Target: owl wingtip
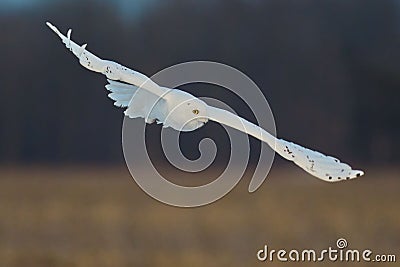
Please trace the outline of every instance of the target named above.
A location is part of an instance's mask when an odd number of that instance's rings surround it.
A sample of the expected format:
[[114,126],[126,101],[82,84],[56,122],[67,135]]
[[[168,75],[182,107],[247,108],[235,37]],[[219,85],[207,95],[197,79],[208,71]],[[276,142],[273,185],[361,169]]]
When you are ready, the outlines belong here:
[[364,172],[360,170],[357,170],[356,173],[356,177],[360,177],[364,175]]

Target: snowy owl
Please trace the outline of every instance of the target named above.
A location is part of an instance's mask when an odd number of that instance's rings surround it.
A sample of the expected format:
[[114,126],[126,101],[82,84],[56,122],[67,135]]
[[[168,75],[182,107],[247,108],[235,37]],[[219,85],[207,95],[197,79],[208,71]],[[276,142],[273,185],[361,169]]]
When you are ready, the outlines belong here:
[[157,122],[165,127],[170,127],[179,131],[192,131],[201,127],[211,120],[228,126],[241,131],[266,143],[280,155],[286,159],[293,162],[310,174],[324,181],[333,182],[351,179],[364,175],[363,171],[353,169],[347,164],[341,162],[337,159],[284,140],[278,139],[260,127],[228,111],[208,105],[198,98],[182,90],[163,87],[157,84],[143,74],[123,66],[115,62],[99,58],[86,49],[86,44],[80,46],[71,40],[71,29],[67,31],[67,36],[63,35],[55,26],[48,22],[46,24],[57,34],[68,49],[78,58],[81,65],[90,70],[104,74],[107,78],[108,83],[105,87],[110,92],[108,96],[115,101],[114,105],[125,109],[124,114],[131,118],[144,118],[147,123]]

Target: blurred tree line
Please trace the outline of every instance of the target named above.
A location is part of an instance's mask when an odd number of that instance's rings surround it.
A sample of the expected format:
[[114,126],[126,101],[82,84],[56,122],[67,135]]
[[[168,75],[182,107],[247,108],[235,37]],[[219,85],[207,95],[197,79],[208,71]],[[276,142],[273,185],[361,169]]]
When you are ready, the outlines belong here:
[[[91,161],[122,162],[121,133],[122,111],[113,107],[104,90],[105,78],[83,69],[61,44],[59,39],[43,24],[49,19],[65,33],[68,26],[74,30],[72,36],[79,43],[88,43],[88,49],[101,57],[114,60],[150,76],[163,68],[182,62],[196,60],[209,60],[228,64],[244,72],[258,84],[268,100],[274,113],[278,136],[347,159],[375,163],[391,163],[400,161],[399,125],[400,111],[398,103],[400,96],[400,4],[394,0],[330,0],[326,1],[312,0],[254,0],[184,1],[172,0],[156,2],[132,18],[125,9],[124,15],[109,1],[53,1],[28,10],[13,13],[1,12],[0,64],[0,162],[86,162]],[[219,93],[218,98],[231,104],[245,118],[252,119],[249,109],[241,113],[241,104],[231,96]],[[199,97],[204,93],[192,90]]]

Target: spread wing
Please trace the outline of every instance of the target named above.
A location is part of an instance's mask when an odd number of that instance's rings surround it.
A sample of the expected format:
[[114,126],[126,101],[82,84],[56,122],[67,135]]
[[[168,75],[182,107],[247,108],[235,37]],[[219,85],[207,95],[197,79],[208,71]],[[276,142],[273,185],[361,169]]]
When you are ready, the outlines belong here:
[[353,170],[348,164],[340,162],[339,160],[334,157],[325,155],[319,152],[308,149],[296,144],[280,139],[276,138],[260,127],[232,113],[225,110],[209,106],[207,110],[209,119],[236,129],[246,133],[266,143],[280,155],[286,159],[292,161],[297,165],[310,174],[322,180],[330,182],[352,179],[364,175],[363,171],[357,170]]
[[71,29],[67,31],[67,36],[63,35],[57,28],[50,23],[46,22],[47,26],[51,29],[60,37],[62,41],[69,50],[78,58],[81,65],[90,70],[104,74],[109,80],[113,80],[125,82],[146,90],[159,97],[162,97],[168,90],[158,85],[149,78],[143,74],[123,66],[118,63],[111,61],[102,59],[96,56],[87,50],[86,49],[86,44],[80,46],[78,45],[70,39],[71,35]]

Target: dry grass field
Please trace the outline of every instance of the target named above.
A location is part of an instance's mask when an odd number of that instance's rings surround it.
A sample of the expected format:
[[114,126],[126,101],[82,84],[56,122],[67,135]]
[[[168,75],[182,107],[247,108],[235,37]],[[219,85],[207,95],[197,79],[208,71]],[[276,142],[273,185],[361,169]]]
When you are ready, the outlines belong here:
[[[377,253],[388,253],[400,255],[400,169],[366,169],[367,175],[357,180],[333,184],[325,183],[311,177],[294,167],[285,170],[274,167],[266,181],[259,190],[251,194],[247,192],[249,177],[245,177],[235,189],[224,198],[208,206],[190,209],[170,207],[154,200],[141,191],[131,178],[125,167],[4,167],[0,168],[0,267],[12,267],[83,266],[88,267],[119,266],[282,266],[288,263],[258,262],[255,253],[265,244],[276,249],[321,249],[333,246],[339,237],[346,238],[351,248],[370,249]],[[326,262],[322,263],[300,263],[295,266],[347,266],[351,264]],[[398,266],[398,263],[359,263],[354,266]]]

